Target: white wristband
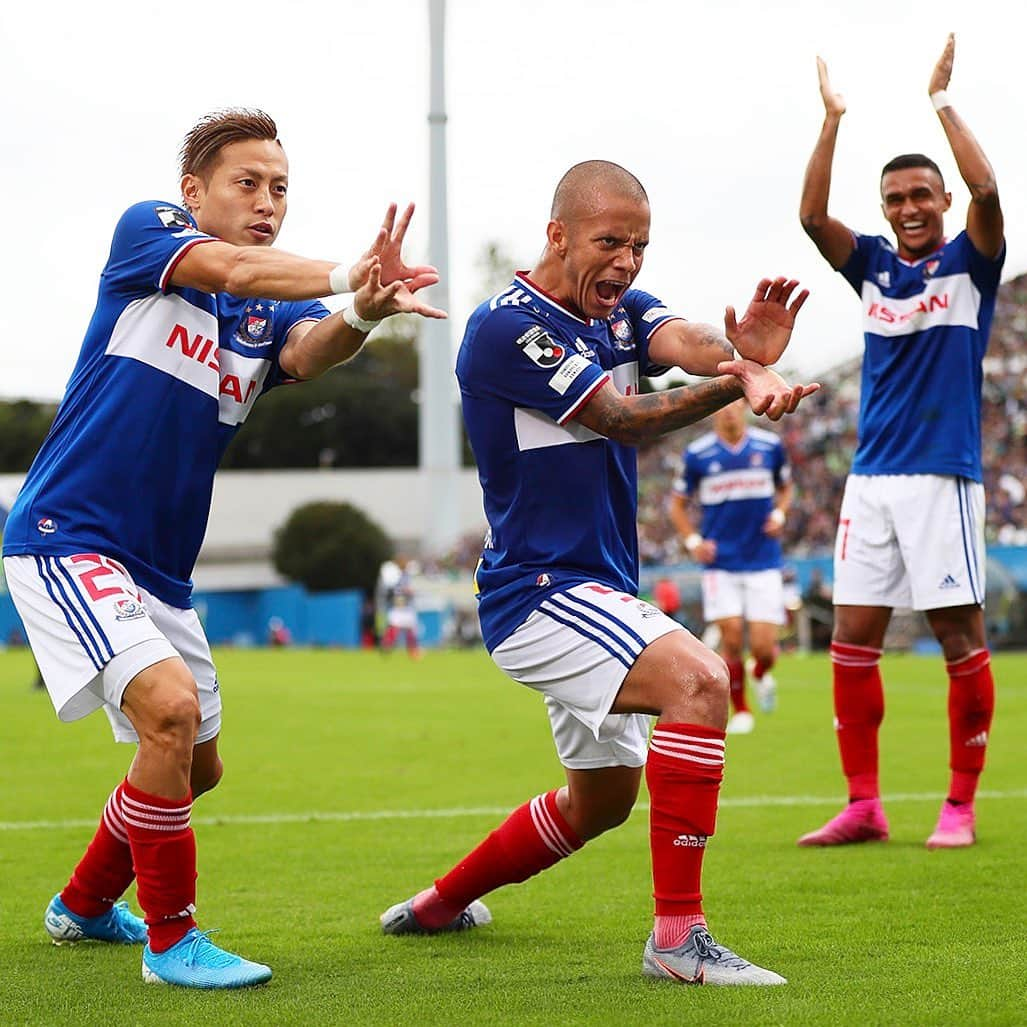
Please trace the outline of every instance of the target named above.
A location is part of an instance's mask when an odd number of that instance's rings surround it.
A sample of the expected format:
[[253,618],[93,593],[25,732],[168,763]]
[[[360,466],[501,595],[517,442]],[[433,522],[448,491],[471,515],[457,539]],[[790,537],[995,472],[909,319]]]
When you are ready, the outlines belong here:
[[698,532],[693,532],[685,538],[685,547],[688,552],[691,552],[697,548],[703,541],[702,537]]
[[349,326],[363,333],[369,333],[381,322],[362,319],[357,314],[353,306],[348,306],[342,310],[342,318]]
[[351,292],[348,279],[349,273],[348,268],[341,264],[333,268],[329,274],[329,283],[330,289],[333,294],[338,294]]
[[786,516],[783,510],[779,508],[774,508],[769,517],[772,522],[781,527],[785,522]]
[[929,95],[935,111],[940,111],[943,107],[952,106],[945,90],[939,90]]

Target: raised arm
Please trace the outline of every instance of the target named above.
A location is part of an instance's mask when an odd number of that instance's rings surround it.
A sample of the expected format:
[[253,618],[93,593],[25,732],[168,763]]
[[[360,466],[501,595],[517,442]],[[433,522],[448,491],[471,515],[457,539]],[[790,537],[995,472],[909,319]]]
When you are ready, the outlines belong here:
[[819,389],[819,384],[790,386],[773,370],[748,360],[722,361],[718,367],[720,376],[692,386],[683,386],[649,394],[623,396],[610,381],[606,383],[582,409],[575,419],[582,425],[603,436],[628,445],[635,445],[679,429],[704,418],[729,403],[744,396],[755,414],[765,414],[773,421],[796,409],[801,399]]
[[943,52],[932,73],[929,86],[929,94],[937,112],[961,176],[971,194],[966,227],[969,238],[978,252],[991,259],[997,257],[1002,248],[1004,224],[994,172],[979,143],[953,107],[946,92],[951,77],[955,47],[954,34],[950,33]]
[[843,97],[832,91],[825,62],[818,56],[817,63],[821,95],[825,109],[825,119],[805,173],[800,204],[800,218],[803,228],[814,242],[825,259],[837,270],[845,265],[855,246],[853,234],[849,228],[828,214],[828,207],[833,161],[840,120],[846,109]]

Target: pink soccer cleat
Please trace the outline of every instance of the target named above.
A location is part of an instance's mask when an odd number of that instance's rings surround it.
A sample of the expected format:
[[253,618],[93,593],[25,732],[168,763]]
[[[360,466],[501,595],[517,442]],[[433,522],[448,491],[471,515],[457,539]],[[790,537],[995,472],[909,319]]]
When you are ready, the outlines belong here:
[[800,846],[827,846],[851,844],[873,841],[887,841],[889,836],[888,823],[879,798],[853,800],[837,815],[820,828],[801,837],[796,844]]
[[926,842],[926,847],[930,850],[945,848],[956,848],[972,846],[975,842],[975,816],[972,804],[953,804],[946,800],[942,805],[936,827]]

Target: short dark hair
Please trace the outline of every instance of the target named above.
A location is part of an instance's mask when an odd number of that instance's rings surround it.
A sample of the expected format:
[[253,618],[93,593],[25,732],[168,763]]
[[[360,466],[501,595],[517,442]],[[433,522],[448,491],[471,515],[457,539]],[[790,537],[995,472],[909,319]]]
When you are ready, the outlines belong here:
[[889,172],[913,168],[927,168],[934,171],[938,176],[944,191],[944,180],[941,170],[935,162],[924,154],[916,153],[898,155],[884,165],[881,172],[881,180]]
[[262,110],[243,108],[229,108],[210,113],[201,118],[186,135],[180,151],[180,172],[182,176],[189,174],[206,177],[217,164],[221,150],[231,143],[251,139],[278,141],[277,127],[273,119]]

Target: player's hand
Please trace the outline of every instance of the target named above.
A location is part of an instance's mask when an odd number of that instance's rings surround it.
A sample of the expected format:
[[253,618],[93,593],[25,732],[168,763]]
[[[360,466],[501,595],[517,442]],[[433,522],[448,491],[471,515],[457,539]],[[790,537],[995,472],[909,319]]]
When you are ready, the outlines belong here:
[[802,289],[789,307],[788,302],[798,285],[797,281],[780,277],[773,280],[766,278],[760,281],[741,321],[736,321],[735,308],[728,306],[725,312],[725,334],[742,358],[764,365],[771,365],[779,359],[787,345],[798,313],[810,293],[807,289]]
[[[773,538],[777,538],[781,536],[784,530],[785,522],[785,518],[782,512],[775,508],[767,518],[763,526],[763,533],[769,537]],[[775,516],[776,512],[780,516]]]
[[827,116],[839,118],[846,112],[845,102],[841,94],[833,91],[830,82],[826,64],[822,58],[817,56],[817,65],[820,91]]
[[718,374],[731,375],[739,379],[745,396],[754,414],[765,415],[771,420],[777,420],[786,414],[794,412],[803,398],[819,390],[819,383],[789,386],[781,376],[771,369],[750,360],[721,361],[717,368]]
[[366,320],[377,321],[398,313],[410,313],[430,318],[443,319],[448,317],[446,312],[420,301],[406,282],[401,280],[383,284],[382,279],[382,271],[380,263],[376,259],[371,262],[365,283],[354,294],[352,306],[358,317]]
[[929,95],[947,89],[950,81],[953,65],[955,44],[954,33],[949,33],[943,52],[932,73],[928,90]]
[[691,558],[696,562],[703,565],[708,565],[713,563],[716,557],[717,549],[716,542],[712,539],[704,539],[690,554]]
[[411,293],[435,284],[440,280],[436,267],[428,265],[408,266],[404,263],[401,251],[404,238],[415,208],[413,203],[409,204],[396,225],[397,204],[393,203],[387,209],[382,225],[373,243],[348,272],[349,288],[355,293],[365,284],[373,262],[378,261],[382,284],[389,285],[398,281],[403,282]]

